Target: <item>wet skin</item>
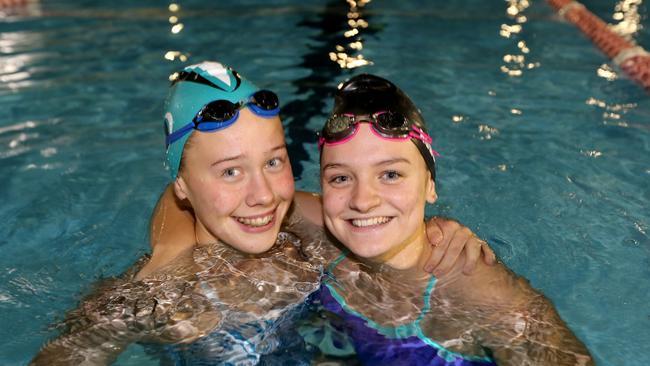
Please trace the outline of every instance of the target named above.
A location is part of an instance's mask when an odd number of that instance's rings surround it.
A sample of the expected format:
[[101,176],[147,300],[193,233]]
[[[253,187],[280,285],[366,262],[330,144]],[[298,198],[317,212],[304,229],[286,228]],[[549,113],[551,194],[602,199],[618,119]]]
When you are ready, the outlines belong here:
[[[432,276],[421,270],[423,261],[430,254],[422,222],[426,202],[432,203],[436,201],[435,183],[431,180],[423,159],[414,144],[408,140],[397,141],[378,138],[370,129],[369,124],[361,123],[355,136],[344,143],[323,146],[321,161],[324,220],[329,231],[353,253],[331,270],[336,279],[330,288],[341,296],[350,308],[382,326],[397,326],[413,322],[422,315],[421,329],[426,336],[450,350],[469,356],[485,356],[488,348],[498,365],[592,365],[593,361],[588,351],[564,323],[549,300],[501,264],[491,267],[478,262],[474,276],[462,274],[464,258],[456,262],[449,273],[439,277],[428,299],[432,308],[425,312],[425,293]],[[340,324],[340,329],[347,329],[345,324]],[[349,329],[352,338],[356,333]]]

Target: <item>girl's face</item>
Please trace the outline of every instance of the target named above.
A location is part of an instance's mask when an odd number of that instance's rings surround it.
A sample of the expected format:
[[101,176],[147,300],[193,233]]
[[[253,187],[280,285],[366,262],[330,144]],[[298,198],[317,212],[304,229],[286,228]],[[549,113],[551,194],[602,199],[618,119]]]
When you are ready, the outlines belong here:
[[279,117],[265,118],[256,115],[247,108],[240,110],[238,120],[226,129],[214,132],[194,132],[189,144],[185,148],[183,169],[175,183],[175,192],[180,199],[188,199],[195,211],[197,242],[202,243],[214,242],[218,239],[245,253],[257,254],[269,250],[274,244],[282,222],[290,206],[294,192],[294,181],[286,148],[282,126]]
[[426,201],[433,203],[436,199],[435,187],[425,163],[415,145],[410,140],[386,140],[375,135],[367,123],[361,123],[355,136],[345,143],[323,146],[321,161],[321,181],[325,224],[332,234],[357,256],[375,261],[391,264],[391,260],[397,260],[400,253],[408,253],[405,249],[421,244],[424,239],[424,210]]

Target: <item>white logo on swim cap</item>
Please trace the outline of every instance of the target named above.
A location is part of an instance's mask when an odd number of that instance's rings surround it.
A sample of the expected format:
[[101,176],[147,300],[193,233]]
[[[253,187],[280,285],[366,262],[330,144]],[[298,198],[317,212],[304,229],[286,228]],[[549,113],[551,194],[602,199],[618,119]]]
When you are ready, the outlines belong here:
[[190,69],[194,68],[198,68],[204,71],[210,75],[220,80],[230,87],[231,85],[230,75],[229,68],[217,62],[207,61],[194,65],[186,67]]
[[[166,112],[164,116],[164,126],[166,133],[167,136],[171,134],[173,131],[174,122],[173,120],[173,116],[170,112]],[[169,146],[167,146],[167,151],[169,150]]]
[[165,119],[165,126],[168,134],[171,134],[173,131],[173,124],[174,126],[173,115],[172,116],[171,112],[167,112],[164,117]]

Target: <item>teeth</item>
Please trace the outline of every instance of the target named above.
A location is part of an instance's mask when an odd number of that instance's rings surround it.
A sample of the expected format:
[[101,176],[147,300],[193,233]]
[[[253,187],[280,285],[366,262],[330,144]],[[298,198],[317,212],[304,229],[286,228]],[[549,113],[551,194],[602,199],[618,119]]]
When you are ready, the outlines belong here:
[[390,217],[373,217],[375,218],[361,219],[355,219],[351,220],[353,226],[358,227],[364,227],[382,224],[386,223],[386,222],[390,221]]
[[239,217],[238,216],[237,221],[241,223],[249,226],[258,227],[266,225],[273,219],[273,215],[269,215],[269,216],[254,218],[252,219]]

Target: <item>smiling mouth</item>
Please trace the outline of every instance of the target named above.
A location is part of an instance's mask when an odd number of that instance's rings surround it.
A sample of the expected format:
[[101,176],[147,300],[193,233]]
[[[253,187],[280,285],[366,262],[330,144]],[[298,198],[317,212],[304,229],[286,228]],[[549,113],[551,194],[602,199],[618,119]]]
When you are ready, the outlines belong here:
[[348,220],[353,226],[358,227],[368,227],[382,225],[392,220],[392,217],[381,216],[380,217],[376,217],[363,219],[354,219]]
[[235,217],[238,222],[247,226],[254,227],[261,227],[267,225],[273,220],[274,216],[274,214],[270,214],[268,215],[251,218],[239,217]]

